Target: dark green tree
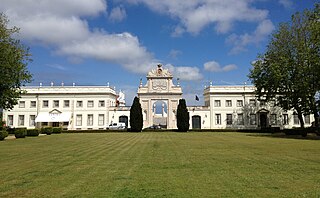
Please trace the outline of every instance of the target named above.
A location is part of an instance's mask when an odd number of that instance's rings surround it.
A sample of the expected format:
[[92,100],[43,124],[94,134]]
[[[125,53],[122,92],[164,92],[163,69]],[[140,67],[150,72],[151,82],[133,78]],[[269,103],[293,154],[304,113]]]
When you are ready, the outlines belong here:
[[297,13],[292,16],[291,22],[284,23],[280,24],[278,30],[273,34],[270,42],[267,47],[266,52],[262,55],[258,55],[258,60],[253,63],[253,67],[250,71],[249,77],[256,88],[256,94],[259,99],[263,98],[267,101],[273,100],[285,110],[289,110],[294,109],[298,116],[302,128],[304,127],[303,114],[309,114],[316,111],[316,102],[315,95],[320,90],[319,85],[319,64],[320,60],[319,45],[319,16],[314,13],[319,13],[319,4],[316,4],[316,8],[312,11],[306,10],[302,13]]
[[141,132],[143,125],[143,118],[141,105],[138,97],[135,97],[132,105],[130,111],[130,121],[131,131],[134,132]]
[[19,40],[13,37],[13,34],[18,33],[19,29],[15,27],[11,28],[12,29],[8,28],[8,20],[6,16],[2,13],[0,13],[0,109],[12,109],[15,104],[17,104],[19,98],[22,92],[21,87],[25,85],[25,83],[31,82],[32,76],[27,70],[27,64],[31,61],[30,56],[29,49],[22,44]]
[[185,99],[180,99],[179,102],[177,109],[177,127],[179,132],[187,132],[189,129],[189,113],[186,106],[186,102]]

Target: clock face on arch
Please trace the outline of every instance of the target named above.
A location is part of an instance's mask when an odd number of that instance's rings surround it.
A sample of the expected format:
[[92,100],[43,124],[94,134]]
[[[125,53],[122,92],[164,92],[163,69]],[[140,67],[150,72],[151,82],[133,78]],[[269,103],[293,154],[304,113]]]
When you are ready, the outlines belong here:
[[152,89],[155,90],[159,90],[157,91],[163,90],[167,90],[167,81],[164,79],[153,79],[152,84]]

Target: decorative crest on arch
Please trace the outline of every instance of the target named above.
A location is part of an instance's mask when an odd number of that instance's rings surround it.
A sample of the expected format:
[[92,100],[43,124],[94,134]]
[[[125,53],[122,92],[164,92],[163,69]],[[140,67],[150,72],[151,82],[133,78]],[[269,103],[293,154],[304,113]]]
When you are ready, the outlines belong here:
[[172,75],[169,71],[168,69],[164,69],[162,68],[162,64],[158,64],[157,67],[157,69],[153,69],[148,73],[147,77],[172,77]]

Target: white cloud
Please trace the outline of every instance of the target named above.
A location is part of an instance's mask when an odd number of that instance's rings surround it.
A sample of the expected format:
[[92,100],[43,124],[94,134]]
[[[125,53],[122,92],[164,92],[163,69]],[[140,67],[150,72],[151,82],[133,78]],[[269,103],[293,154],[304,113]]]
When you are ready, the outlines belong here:
[[[152,54],[143,46],[140,43],[138,38],[129,33],[111,34],[101,30],[90,30],[88,23],[83,17],[88,16],[94,17],[102,13],[106,13],[107,6],[105,0],[79,0],[75,1],[55,0],[57,1],[45,0],[41,1],[35,0],[24,1],[12,0],[3,0],[0,5],[0,11],[4,12],[10,18],[10,24],[21,28],[20,32],[21,38],[34,44],[38,44],[45,45],[51,49],[57,54],[66,56],[73,62],[78,62],[85,58],[92,58],[121,65],[126,69],[132,72],[139,73],[146,73],[152,66],[155,61]],[[124,17],[125,11],[115,8],[113,19]],[[115,13],[120,11],[120,15]]]
[[132,72],[137,73],[146,73],[151,65],[152,61],[152,56],[144,47],[140,46],[138,38],[134,36],[129,33],[115,34],[104,34],[100,32],[92,33],[90,37],[85,40],[77,41],[70,43],[61,46],[58,52],[59,54],[68,55],[74,57],[88,58],[92,58],[104,61],[115,63],[122,65],[127,69]]
[[169,56],[169,57],[173,59],[177,59],[178,56],[182,54],[183,53],[179,50],[172,49],[171,51],[170,49]]
[[233,34],[228,37],[226,41],[227,43],[233,46],[230,53],[232,54],[236,54],[247,50],[246,47],[251,44],[257,44],[264,40],[268,35],[270,35],[275,28],[273,24],[269,19],[262,21],[257,27],[255,31],[251,34],[246,33],[241,35],[239,35]]
[[283,6],[285,7],[283,8],[290,9],[293,7],[293,2],[290,0],[279,0],[279,3]]
[[55,69],[65,71],[68,69],[66,67],[59,64],[45,64],[48,66]]
[[40,13],[33,16],[22,18],[19,16],[14,17],[11,23],[21,28],[20,34],[22,38],[34,43],[39,43],[49,45],[58,46],[62,44],[67,43],[74,40],[85,40],[90,36],[90,32],[88,28],[87,22],[82,20],[77,17],[64,17],[45,14]]
[[203,75],[200,72],[199,68],[197,67],[183,66],[179,66],[177,67],[170,64],[168,64],[164,66],[169,69],[169,70],[175,77],[180,79],[181,80],[190,81],[194,81],[203,79]]
[[124,8],[120,7],[116,7],[112,9],[110,15],[109,14],[109,19],[114,22],[120,22],[126,18],[126,12]]
[[178,37],[182,36],[182,35],[185,31],[185,29],[184,28],[180,26],[176,26],[174,30],[171,34],[172,37]]
[[254,22],[258,22],[263,20],[267,18],[268,12],[267,10],[257,9],[249,5],[254,1],[242,0],[188,0],[180,1],[164,0],[160,1],[156,0],[122,0],[122,1],[131,3],[135,4],[142,3],[146,5],[151,9],[162,14],[166,14],[174,18],[179,20],[179,23],[174,31],[173,36],[177,36],[181,34],[185,31],[193,34],[197,34],[206,27],[213,24],[217,32],[222,33],[226,33],[232,28],[232,24],[237,21]]
[[205,71],[216,72],[226,72],[231,71],[237,69],[237,66],[234,64],[230,64],[222,67],[218,62],[214,61],[209,61],[204,64],[204,67]]
[[20,17],[27,17],[41,13],[45,13],[49,15],[54,15],[63,17],[82,16],[96,16],[100,13],[105,11],[107,7],[105,0],[79,0],[75,1],[69,0],[40,0],[42,1],[36,0],[27,0],[23,1],[19,0],[2,0],[0,5],[0,9],[5,11],[8,13],[16,13]]

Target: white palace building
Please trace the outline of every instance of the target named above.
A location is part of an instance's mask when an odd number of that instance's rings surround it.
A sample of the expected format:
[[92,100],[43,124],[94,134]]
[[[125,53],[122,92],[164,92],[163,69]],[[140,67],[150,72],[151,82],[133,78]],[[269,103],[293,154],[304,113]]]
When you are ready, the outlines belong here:
[[[105,129],[109,124],[123,122],[129,128],[130,112],[130,107],[125,106],[124,94],[120,91],[119,93],[109,86],[72,86],[54,86],[52,82],[50,86],[30,86],[24,87],[25,92],[21,97],[13,109],[3,111],[3,119],[9,127],[15,127],[40,128],[45,126],[62,127],[69,130],[76,130]],[[204,106],[187,106],[190,116],[190,129],[257,129],[269,127],[290,128],[299,126],[298,116],[294,115],[293,111],[284,111],[270,103],[266,104],[265,102],[256,100],[253,86],[214,86],[211,84],[204,89]],[[159,65],[147,74],[147,82],[144,86],[141,80],[137,93],[142,107],[144,128],[155,125],[160,125],[165,128],[170,129],[176,129],[176,113],[179,99],[183,98],[181,85],[173,85],[173,77],[171,73]],[[306,126],[310,126],[313,120],[313,116],[308,115],[304,117]]]

